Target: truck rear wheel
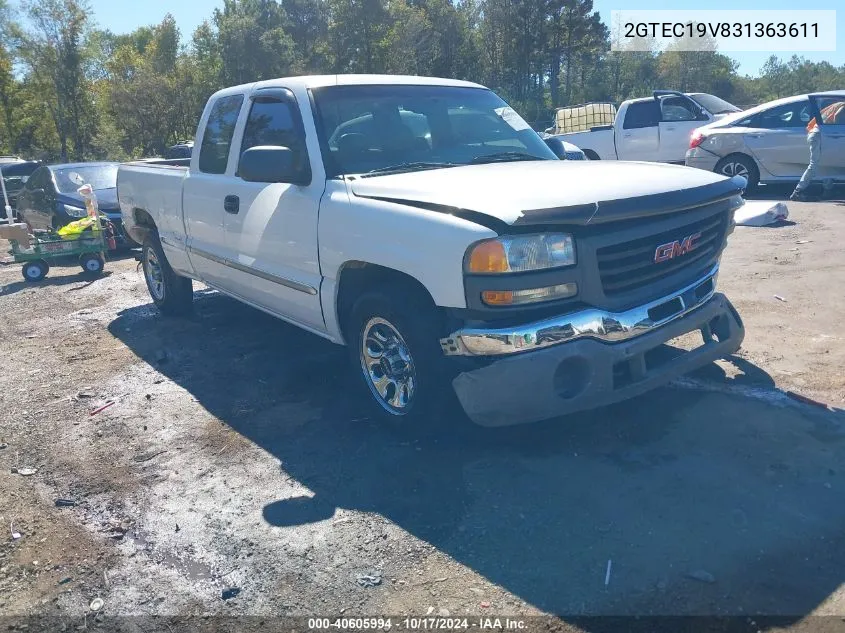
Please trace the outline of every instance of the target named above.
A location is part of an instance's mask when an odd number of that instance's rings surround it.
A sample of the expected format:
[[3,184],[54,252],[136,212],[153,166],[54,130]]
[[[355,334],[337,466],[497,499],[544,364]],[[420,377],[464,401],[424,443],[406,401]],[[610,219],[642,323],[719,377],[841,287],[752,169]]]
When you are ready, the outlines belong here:
[[416,294],[409,292],[399,284],[389,284],[379,289],[363,293],[353,304],[346,329],[348,348],[353,369],[361,381],[372,411],[376,417],[404,430],[417,431],[424,423],[424,428],[430,429],[443,420],[444,415],[456,403],[451,386],[445,378],[442,353],[438,342],[437,315],[434,307]]
[[157,235],[153,233],[145,240],[142,251],[142,264],[144,275],[150,295],[158,309],[164,314],[170,316],[179,316],[189,314],[193,306],[193,293],[192,280],[178,275],[174,272],[167,261]]

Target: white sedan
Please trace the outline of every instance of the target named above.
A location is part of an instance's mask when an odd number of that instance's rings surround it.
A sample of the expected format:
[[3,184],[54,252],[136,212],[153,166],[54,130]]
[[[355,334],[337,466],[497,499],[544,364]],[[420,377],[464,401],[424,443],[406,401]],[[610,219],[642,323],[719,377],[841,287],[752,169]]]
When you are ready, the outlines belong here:
[[[845,102],[845,91],[831,91],[784,98],[732,115],[697,129],[692,133],[685,163],[689,166],[716,172],[728,176],[742,175],[748,182],[747,191],[751,191],[760,183],[794,182],[800,179],[809,161],[809,147],[807,141],[807,125],[813,117],[819,122],[821,110],[838,102]],[[845,121],[822,122],[820,126],[821,140],[821,152],[818,179],[832,182],[845,182]]]

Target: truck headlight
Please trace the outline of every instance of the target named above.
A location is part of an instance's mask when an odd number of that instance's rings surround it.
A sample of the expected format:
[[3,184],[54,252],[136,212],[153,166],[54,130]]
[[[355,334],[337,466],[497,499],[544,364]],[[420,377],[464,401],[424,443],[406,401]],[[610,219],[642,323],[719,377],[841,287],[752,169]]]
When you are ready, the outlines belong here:
[[87,214],[86,209],[65,204],[63,206],[64,212],[73,217],[83,217]]
[[465,272],[472,274],[494,274],[528,272],[574,265],[576,261],[574,243],[571,235],[563,233],[544,233],[527,235],[507,236],[481,241],[470,248],[465,259]]

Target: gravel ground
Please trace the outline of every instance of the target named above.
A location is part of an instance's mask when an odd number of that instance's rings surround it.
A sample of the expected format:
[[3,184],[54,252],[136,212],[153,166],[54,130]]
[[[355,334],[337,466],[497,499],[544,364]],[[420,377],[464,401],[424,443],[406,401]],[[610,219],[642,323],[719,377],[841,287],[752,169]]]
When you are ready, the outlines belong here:
[[[352,382],[343,350],[211,291],[197,290],[195,317],[178,321],[157,315],[131,256],[107,263],[107,276],[89,283],[74,266],[54,268],[38,286],[24,283],[17,264],[0,268],[0,614],[82,620],[96,597],[104,601],[98,616],[213,615],[347,615],[400,614],[464,616],[562,614],[564,628],[600,630],[578,615],[779,615],[794,623],[809,614],[845,616],[845,329],[841,316],[845,311],[845,202],[790,204],[791,221],[777,227],[736,229],[718,281],[745,319],[747,336],[740,354],[631,402],[546,423],[500,430],[470,429],[423,440],[378,427],[350,394]],[[827,404],[827,408],[794,401],[788,390]],[[261,620],[240,620],[239,627],[267,630]]]

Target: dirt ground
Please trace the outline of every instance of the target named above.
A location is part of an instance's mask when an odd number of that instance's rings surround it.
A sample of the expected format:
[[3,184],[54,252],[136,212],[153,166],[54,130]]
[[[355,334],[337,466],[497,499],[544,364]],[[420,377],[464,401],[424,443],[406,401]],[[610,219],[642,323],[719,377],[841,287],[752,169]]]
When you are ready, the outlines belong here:
[[[599,630],[579,615],[749,615],[782,615],[790,624],[810,615],[845,616],[845,253],[845,202],[790,204],[790,222],[767,228],[736,228],[725,256],[718,286],[735,302],[748,330],[739,355],[628,403],[547,423],[498,430],[476,429],[417,441],[372,423],[351,393],[352,378],[341,349],[211,291],[197,291],[195,316],[188,320],[165,319],[154,310],[132,256],[107,263],[107,276],[89,283],[74,266],[56,268],[38,285],[24,283],[18,265],[0,266],[0,615],[53,617],[70,627],[98,623],[89,605],[98,597],[104,602],[96,617],[171,615],[334,616],[394,614],[470,616],[560,614],[574,628]],[[788,390],[830,405],[826,408],[794,401]],[[94,416],[89,413],[111,400],[115,403]]]

